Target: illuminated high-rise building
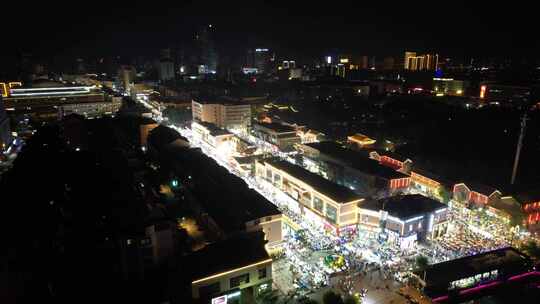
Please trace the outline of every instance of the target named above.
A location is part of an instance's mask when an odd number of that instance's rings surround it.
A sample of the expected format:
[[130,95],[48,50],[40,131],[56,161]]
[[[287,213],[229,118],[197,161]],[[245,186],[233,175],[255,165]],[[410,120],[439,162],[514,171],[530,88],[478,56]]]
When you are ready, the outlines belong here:
[[198,62],[196,63],[199,68],[199,72],[207,74],[210,73],[215,74],[217,70],[218,60],[218,55],[215,46],[214,38],[215,32],[215,27],[211,24],[200,28],[195,35],[195,49],[198,54]]
[[404,68],[405,70],[409,70],[410,68],[411,58],[417,57],[416,56],[416,52],[411,52],[407,51],[405,52],[404,61]]
[[436,70],[438,66],[438,54],[427,54],[419,55],[415,52],[410,52],[406,51],[404,58],[404,69],[412,71],[419,71]]
[[132,66],[127,65],[123,65],[119,68],[118,73],[118,80],[125,90],[129,89],[130,84],[134,82],[136,75],[136,71],[134,67]]
[[438,68],[438,64],[439,58],[438,54],[426,54],[425,57],[425,66],[426,70],[435,70]]

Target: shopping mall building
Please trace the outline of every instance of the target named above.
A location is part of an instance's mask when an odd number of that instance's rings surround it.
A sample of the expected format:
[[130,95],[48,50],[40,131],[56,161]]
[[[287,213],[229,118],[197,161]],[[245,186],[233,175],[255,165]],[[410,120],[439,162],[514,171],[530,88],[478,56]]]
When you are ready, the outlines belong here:
[[271,158],[272,159],[257,160],[255,174],[257,179],[263,180],[273,187],[282,191],[288,196],[293,199],[296,205],[291,207],[302,214],[306,218],[312,222],[320,225],[326,230],[338,235],[342,232],[349,230],[355,230],[358,222],[357,204],[362,201],[361,197],[346,187],[336,184],[301,167],[279,159]]

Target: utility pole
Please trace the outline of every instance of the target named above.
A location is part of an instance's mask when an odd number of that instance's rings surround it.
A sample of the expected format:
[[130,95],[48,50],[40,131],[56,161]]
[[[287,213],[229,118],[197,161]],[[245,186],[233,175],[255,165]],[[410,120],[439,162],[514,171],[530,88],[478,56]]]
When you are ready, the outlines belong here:
[[511,180],[511,184],[512,186],[515,182],[515,178],[516,178],[519,161],[522,146],[526,128],[526,121],[528,120],[527,116],[527,112],[525,112],[522,118],[521,123],[521,129],[516,150],[515,158],[513,168]]

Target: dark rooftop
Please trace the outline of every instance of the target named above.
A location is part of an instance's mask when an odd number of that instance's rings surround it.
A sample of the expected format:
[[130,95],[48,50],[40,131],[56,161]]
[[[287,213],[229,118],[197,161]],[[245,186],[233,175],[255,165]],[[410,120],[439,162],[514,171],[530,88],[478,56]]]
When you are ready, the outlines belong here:
[[345,203],[362,198],[360,196],[348,188],[334,183],[324,178],[301,167],[279,159],[268,159],[263,161],[274,167],[283,171],[313,187],[316,191],[325,195],[339,203]]
[[518,192],[513,196],[518,200],[518,202],[522,204],[527,203],[536,202],[540,201],[540,188],[537,188],[533,186],[527,190],[516,191]]
[[435,200],[418,194],[411,195],[404,195],[394,196],[377,200],[366,200],[360,203],[358,207],[375,211],[383,210],[387,211],[389,215],[396,217],[402,220],[406,220],[414,217],[423,215],[447,207],[447,206]]
[[483,194],[487,196],[491,195],[493,192],[497,191],[497,189],[490,186],[485,185],[480,183],[469,181],[465,181],[461,183],[463,183],[472,191],[479,192],[477,193]]
[[233,105],[250,105],[250,103],[242,100],[240,99],[224,96],[214,96],[210,97],[203,97],[199,98],[195,101],[202,104],[214,104]]
[[230,173],[224,168],[219,165],[212,159],[203,154],[199,149],[190,149],[179,147],[170,147],[170,155],[177,175],[187,178],[191,176],[188,183],[189,188],[201,206],[225,233],[229,233],[245,230],[245,224],[250,221],[268,216],[281,214],[278,208],[257,192],[249,188],[242,179]]
[[318,150],[322,154],[331,159],[333,159],[345,165],[364,173],[386,179],[404,178],[408,177],[406,174],[399,172],[385,166],[381,165],[375,160],[369,158],[369,151],[365,149],[365,152],[355,151],[345,148],[337,143],[328,141],[327,142],[311,143],[306,145]]
[[507,247],[471,256],[465,257],[431,265],[426,269],[426,280],[427,285],[443,285],[453,281],[498,269],[505,268],[523,268],[525,271],[530,263],[530,259],[525,255],[513,248]]
[[220,128],[214,124],[212,123],[201,121],[196,120],[198,121],[195,122],[203,126],[207,129],[208,129],[211,135],[216,136],[227,135],[232,134],[232,133],[224,129]]
[[255,160],[259,159],[263,157],[263,155],[259,154],[255,154],[257,155],[242,156],[232,157],[240,164],[251,164],[255,162]]
[[271,122],[273,123],[256,123],[253,125],[254,127],[259,126],[266,128],[278,133],[293,132],[297,131],[293,127],[277,123]]
[[198,280],[210,276],[223,272],[232,270],[266,260],[270,258],[264,247],[265,243],[263,234],[259,232],[253,233],[244,233],[219,242],[213,243],[194,253],[188,257],[188,261],[185,265],[190,268],[189,271],[192,281]]

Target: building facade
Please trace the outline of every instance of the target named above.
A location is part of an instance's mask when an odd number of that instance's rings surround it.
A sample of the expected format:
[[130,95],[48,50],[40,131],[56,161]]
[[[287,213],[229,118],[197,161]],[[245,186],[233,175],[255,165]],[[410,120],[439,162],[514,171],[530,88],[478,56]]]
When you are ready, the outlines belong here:
[[200,102],[193,100],[192,103],[192,118],[199,121],[212,123],[221,128],[227,128],[225,129],[236,128],[245,129],[251,125],[251,105],[237,102],[236,103],[230,102],[215,103],[211,102]]
[[343,231],[351,229],[354,230],[358,221],[357,214],[357,204],[363,199],[347,188],[340,186],[329,181],[300,167],[281,160],[271,159],[271,160],[256,161],[256,178],[264,181],[283,192],[292,198],[297,202],[296,208],[307,217],[318,223],[321,227],[333,233],[338,234]]
[[454,184],[453,191],[453,199],[458,202],[468,205],[483,207],[481,206],[496,204],[501,198],[501,193],[500,191],[487,186],[471,184],[462,183]]
[[252,131],[255,136],[273,145],[277,146],[279,150],[283,151],[292,150],[293,146],[297,144],[301,143],[301,137],[297,133],[296,129],[292,127],[287,126],[276,123],[257,123],[252,126]]
[[376,200],[366,200],[360,203],[358,207],[359,219],[359,227],[372,231],[379,232],[389,240],[404,249],[410,248],[417,241],[428,239],[435,239],[442,236],[447,233],[449,216],[447,206],[432,199],[419,195],[402,195]]

